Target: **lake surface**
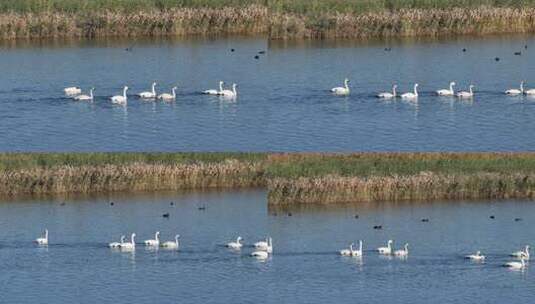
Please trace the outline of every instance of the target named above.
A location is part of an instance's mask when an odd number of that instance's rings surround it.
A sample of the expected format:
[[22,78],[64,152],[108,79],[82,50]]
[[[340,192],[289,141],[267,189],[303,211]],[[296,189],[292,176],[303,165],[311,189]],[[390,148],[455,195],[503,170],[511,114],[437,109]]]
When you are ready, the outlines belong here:
[[[500,266],[510,260],[507,254],[533,242],[534,203],[520,201],[383,204],[366,204],[335,207],[311,207],[289,210],[279,210],[267,207],[264,190],[220,193],[216,192],[97,197],[72,200],[43,200],[6,202],[0,203],[0,302],[5,303],[251,303],[332,303],[336,302],[401,303],[529,303],[535,294],[535,276],[531,265],[523,271],[512,271]],[[148,250],[139,244],[135,253],[121,253],[107,248],[107,243],[118,239],[121,234],[137,233],[139,242],[152,237],[156,230],[161,231],[162,240],[170,240],[177,232],[182,236],[180,251]],[[410,255],[406,260],[395,258],[381,258],[372,249],[384,245],[389,238],[394,239],[396,249],[406,242],[410,244]],[[274,255],[263,262],[247,256],[253,250],[249,245],[267,236],[274,238]],[[364,240],[364,257],[360,259],[339,257],[337,251],[359,239]],[[230,251],[222,245],[239,235],[245,238],[245,247],[239,252]],[[50,231],[50,246],[40,248],[32,242],[46,226]],[[475,263],[465,260],[462,256],[480,249],[487,255],[486,263]],[[373,225],[383,225],[383,230],[373,230]],[[171,213],[168,219],[161,217],[166,212]],[[421,218],[429,218],[429,223],[421,222]],[[523,221],[515,222],[515,217],[521,217]]]
[[[478,38],[468,37],[453,40],[372,42],[331,41],[287,42],[237,38],[114,42],[109,41],[5,43],[0,47],[0,151],[329,151],[535,151],[535,98],[504,96],[503,90],[518,87],[521,80],[526,80],[528,88],[535,88],[535,37],[514,36]],[[380,101],[373,96],[388,89],[397,82],[400,92],[410,91],[414,82],[420,83],[421,95],[417,103],[401,101]],[[177,101],[173,103],[139,101],[134,95],[149,88],[153,80],[159,83],[157,90],[168,92],[173,85],[179,85]],[[466,90],[470,83],[476,85],[476,97],[471,101],[460,101],[454,98],[439,98],[433,95],[434,90],[447,88],[449,81],[456,81],[459,89]],[[216,88],[219,80],[238,83],[239,97],[234,102],[198,93],[204,89]],[[63,87],[79,85],[86,91],[93,86],[97,97],[93,103],[75,102],[63,96]],[[345,76],[351,80],[352,93],[348,98],[332,96],[327,90],[341,84]],[[130,97],[127,107],[109,104],[109,97],[121,93],[123,85],[128,85]],[[266,51],[258,60],[253,58],[261,49]],[[513,55],[521,50],[522,56]]]

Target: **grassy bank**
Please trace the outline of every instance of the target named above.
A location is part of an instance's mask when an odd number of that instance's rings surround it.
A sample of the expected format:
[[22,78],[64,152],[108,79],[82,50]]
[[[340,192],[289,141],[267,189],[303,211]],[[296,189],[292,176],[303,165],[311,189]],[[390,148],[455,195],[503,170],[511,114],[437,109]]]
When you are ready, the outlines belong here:
[[69,153],[65,154],[0,154],[0,195],[11,197],[22,195],[73,193],[94,193],[116,191],[147,191],[214,188],[267,187],[270,204],[318,203],[322,204],[354,202],[454,199],[531,198],[535,195],[535,154],[479,153],[472,154],[452,153],[369,153],[347,154],[273,154],[251,153]]
[[108,0],[2,0],[0,4],[0,39],[37,38],[85,38],[118,36],[127,37],[157,36],[216,35],[229,34],[252,35],[265,35],[274,39],[297,38],[361,38],[471,34],[522,33],[535,32],[535,0],[364,0]]

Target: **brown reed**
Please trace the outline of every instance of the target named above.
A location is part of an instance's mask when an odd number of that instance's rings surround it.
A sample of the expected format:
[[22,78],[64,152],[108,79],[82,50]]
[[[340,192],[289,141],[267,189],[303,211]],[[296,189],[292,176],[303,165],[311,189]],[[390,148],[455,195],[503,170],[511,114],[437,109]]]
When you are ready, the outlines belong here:
[[161,10],[153,8],[135,11],[129,11],[105,9],[94,11],[70,12],[49,10],[34,12],[5,11],[0,13],[0,39],[121,37],[211,35],[266,35],[272,39],[306,38],[310,39],[327,38],[375,38],[428,36],[432,37],[465,34],[476,35],[514,33],[535,33],[535,9],[531,6],[509,7],[482,6],[476,7],[430,8],[405,8],[397,10],[353,11],[322,11],[310,13],[301,13],[289,10],[273,9],[260,3],[243,6],[230,6],[221,8],[199,7],[177,7]]

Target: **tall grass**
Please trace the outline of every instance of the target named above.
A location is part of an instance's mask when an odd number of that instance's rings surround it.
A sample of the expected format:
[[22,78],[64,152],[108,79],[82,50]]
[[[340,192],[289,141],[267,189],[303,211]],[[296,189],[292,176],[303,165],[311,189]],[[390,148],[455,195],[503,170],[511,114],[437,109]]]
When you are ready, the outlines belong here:
[[323,0],[1,0],[0,5],[0,39],[35,38],[90,37],[123,36],[127,37],[146,36],[169,36],[233,34],[266,35],[273,39],[298,38],[359,38],[405,36],[432,36],[458,34],[519,33],[535,32],[535,0]]
[[0,196],[72,193],[94,193],[114,191],[142,191],[242,187],[268,187],[268,200],[272,204],[361,202],[412,200],[503,198],[533,198],[535,191],[535,153],[367,153],[345,154],[276,154],[254,153],[60,153],[26,154],[0,154]]

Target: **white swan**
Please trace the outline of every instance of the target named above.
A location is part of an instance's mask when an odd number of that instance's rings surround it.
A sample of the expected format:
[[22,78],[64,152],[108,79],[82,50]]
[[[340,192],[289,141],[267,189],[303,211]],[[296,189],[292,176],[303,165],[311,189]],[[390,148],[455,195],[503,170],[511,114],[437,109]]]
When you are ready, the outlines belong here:
[[509,268],[512,269],[524,269],[526,265],[525,260],[526,259],[522,258],[521,257],[520,262],[518,262],[514,261],[505,263],[504,266]]
[[436,91],[437,95],[442,96],[454,96],[455,94],[453,87],[457,84],[454,82],[450,82],[449,87],[449,89],[443,89]]
[[243,244],[239,242],[243,239],[242,238],[240,235],[236,240],[235,242],[230,242],[226,244],[226,247],[233,249],[241,249],[243,245]]
[[345,78],[343,87],[335,87],[331,89],[331,92],[336,95],[348,95],[350,94],[350,90],[348,85],[349,83],[349,79]]
[[158,83],[154,82],[152,84],[152,89],[149,93],[149,91],[142,92],[138,94],[139,97],[145,99],[152,99],[156,98],[157,94],[156,95],[155,87],[157,84]]
[[117,95],[110,98],[111,102],[115,104],[127,104],[127,98],[126,93],[128,89],[128,86],[125,86],[123,89],[123,95]]
[[480,251],[478,251],[474,254],[473,254],[465,256],[466,259],[469,259],[475,261],[484,261],[486,257],[483,255],[482,255]]
[[123,234],[120,239],[120,242],[112,242],[108,244],[110,248],[118,248],[123,244],[125,240],[125,236]]
[[530,259],[530,251],[529,253],[530,246],[528,245],[526,245],[524,250],[519,251],[511,253],[510,256],[518,258],[524,258],[528,260]]
[[40,245],[48,245],[48,231],[46,228],[44,231],[44,236],[36,239],[35,242]]
[[128,251],[132,251],[135,250],[135,238],[136,234],[134,233],[132,233],[131,236],[131,240],[130,242],[126,242],[122,243],[121,244],[119,248],[122,250]]
[[162,247],[168,249],[173,249],[177,250],[179,247],[179,243],[178,238],[179,240],[180,235],[176,234],[178,235],[175,235],[175,241],[167,241],[162,243],[161,246]]
[[359,249],[355,250],[353,247],[354,243],[350,244],[350,248],[349,249],[345,249],[340,251],[340,255],[344,256],[361,257],[362,257],[363,249],[363,244],[362,240],[359,240]]
[[158,230],[155,234],[155,235],[154,239],[145,240],[144,243],[147,246],[157,247],[161,244],[160,243],[159,237],[160,233]]
[[176,91],[177,87],[176,86],[172,88],[172,92],[171,94],[167,93],[160,94],[157,98],[165,101],[169,101],[177,99],[176,98]]
[[524,94],[527,95],[531,95],[529,96],[535,95],[535,89],[527,89],[529,90],[524,90]]
[[393,85],[392,89],[392,93],[388,92],[379,93],[377,96],[379,98],[389,99],[394,98],[397,96],[396,89],[397,89],[397,85]]
[[267,251],[268,253],[272,253],[273,250],[272,239],[273,238],[269,237],[264,241],[256,242],[254,245],[254,247],[260,251]]
[[523,80],[520,84],[520,89],[510,89],[505,91],[505,94],[512,96],[520,95],[524,93],[524,82]]
[[73,97],[74,100],[79,101],[92,101],[94,96],[93,95],[94,88],[91,88],[90,90],[90,94],[88,95],[80,95]]
[[232,90],[230,90],[226,89],[221,91],[219,95],[221,95],[228,98],[233,98],[237,97],[237,92],[236,90],[237,84],[234,83],[232,86]]
[[396,250],[394,253],[394,255],[400,257],[404,257],[408,256],[409,252],[408,248],[409,244],[407,242],[404,246],[404,249]]
[[381,247],[377,248],[377,250],[379,253],[380,254],[387,255],[391,255],[392,253],[392,248],[393,240],[389,240],[387,244],[387,247]]
[[209,89],[202,92],[203,94],[214,95],[220,95],[223,90],[223,81],[219,81],[219,90],[213,89]]
[[254,257],[258,259],[264,260],[268,258],[269,257],[269,253],[265,251],[255,251],[250,254],[251,257]]
[[78,87],[66,87],[68,88],[64,88],[64,93],[68,96],[73,96],[79,94],[81,94],[81,89]]
[[472,98],[474,96],[474,92],[473,91],[474,85],[470,85],[469,87],[469,91],[461,91],[457,93],[457,97],[462,98]]
[[418,98],[418,91],[417,93],[418,83],[414,84],[414,91],[412,92],[405,93],[401,95],[401,98],[404,99],[414,99]]

